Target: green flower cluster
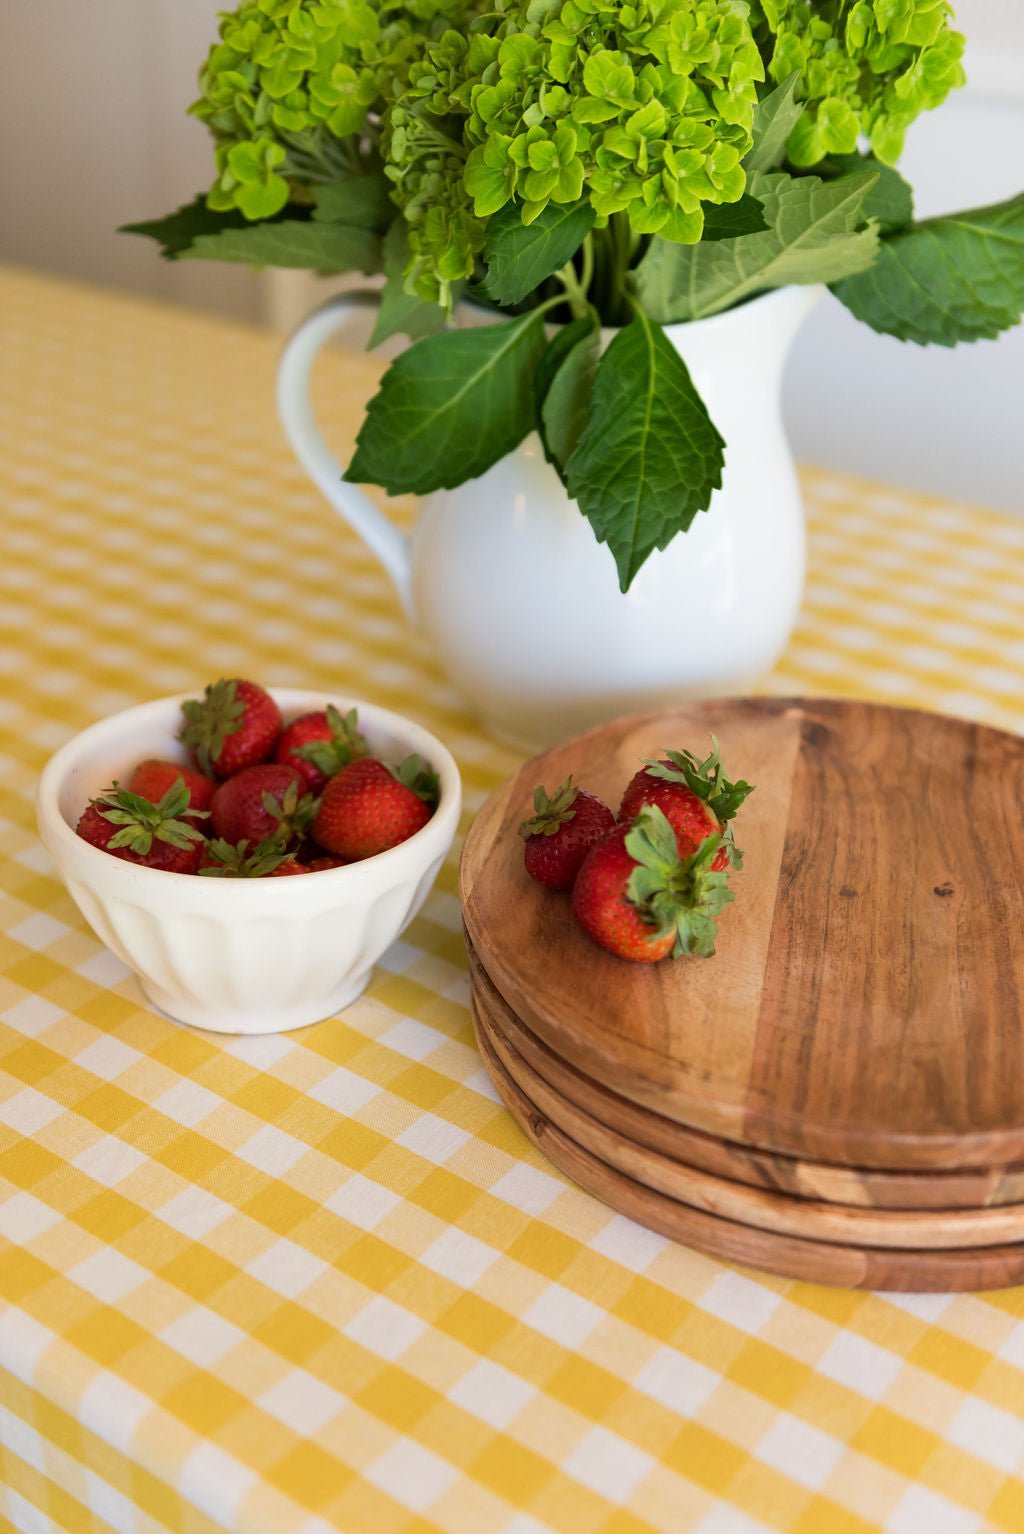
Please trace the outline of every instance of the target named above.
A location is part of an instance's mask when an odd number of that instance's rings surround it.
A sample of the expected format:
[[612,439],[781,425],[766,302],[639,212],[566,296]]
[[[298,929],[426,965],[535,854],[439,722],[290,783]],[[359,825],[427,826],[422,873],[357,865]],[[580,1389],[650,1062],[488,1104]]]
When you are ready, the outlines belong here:
[[736,201],[745,189],[741,159],[750,146],[753,111],[765,71],[742,0],[515,0],[473,21],[467,36],[450,30],[410,68],[407,90],[385,118],[382,146],[395,197],[408,219],[419,292],[434,297],[431,286],[471,275],[487,219],[515,198],[528,225],[549,203],[570,204],[586,196],[600,220],[625,212],[634,232],[694,243],[703,231],[703,204]]
[[301,189],[340,179],[357,168],[362,136],[372,113],[379,113],[401,90],[410,60],[421,55],[438,13],[462,11],[461,0],[421,0],[388,10],[379,0],[246,0],[233,12],[222,15],[218,44],[214,45],[200,73],[200,97],[190,110],[209,125],[216,141],[217,179],[206,200],[215,211],[237,208],[251,220],[274,216]]
[[788,143],[788,156],[795,165],[812,165],[831,154],[847,154],[856,149],[859,136],[866,136],[876,157],[891,166],[900,156],[906,129],[922,110],[938,106],[965,79],[960,61],[965,38],[950,29],[951,7],[947,0],[828,0],[752,0],[756,34],[766,59],[770,77],[779,82],[798,71],[805,110]]

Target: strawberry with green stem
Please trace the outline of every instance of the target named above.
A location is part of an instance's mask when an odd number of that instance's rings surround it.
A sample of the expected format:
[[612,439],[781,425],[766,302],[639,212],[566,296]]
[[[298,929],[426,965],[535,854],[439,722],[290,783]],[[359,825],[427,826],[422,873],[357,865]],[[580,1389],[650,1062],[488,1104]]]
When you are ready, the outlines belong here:
[[721,840],[714,861],[714,871],[719,872],[730,866],[738,868],[742,865],[742,854],[735,844],[730,824],[753,787],[742,780],[731,782],[726,775],[717,740],[712,734],[712,752],[702,761],[689,751],[666,750],[663,760],[648,760],[631,780],[623,796],[618,818],[622,822],[632,821],[644,806],[655,805],[661,809],[676,833],[681,855],[689,855],[710,835],[717,834]]
[[439,798],[439,776],[422,757],[413,753],[395,768],[372,756],[359,759],[338,771],[326,784],[311,830],[314,840],[325,850],[355,862],[385,851],[411,837],[430,820]]
[[720,835],[713,831],[688,856],[681,855],[675,830],[657,804],[642,808],[633,823],[619,823],[587,853],[573,886],[572,907],[574,915],[594,941],[618,957],[635,962],[656,962],[670,954],[710,956],[715,952],[716,918],[734,897],[728,886],[728,873],[713,867],[722,844]]
[[205,817],[206,811],[192,811],[188,819],[184,818],[189,811],[189,792],[180,774],[156,804],[119,786],[116,780],[110,789],[90,802],[77,824],[77,834],[91,844],[124,861],[164,871],[194,873],[198,868],[205,840],[194,820]]
[[357,709],[351,708],[344,715],[332,704],[324,710],[306,713],[287,724],[279,738],[273,755],[276,762],[296,767],[303,775],[311,791],[320,792],[329,777],[354,760],[367,756],[369,749],[365,738],[358,728]]
[[608,806],[596,796],[574,786],[571,775],[549,796],[542,785],[534,790],[534,815],[520,824],[519,833],[524,840],[524,862],[527,873],[536,881],[552,889],[565,890],[570,889],[589,848],[614,826],[615,818]]
[[305,871],[295,862],[295,854],[279,841],[272,838],[253,844],[248,838],[233,844],[223,838],[217,838],[208,843],[204,849],[199,874],[204,876],[234,878],[258,878]]
[[288,846],[302,839],[317,812],[318,800],[311,794],[301,792],[305,785],[301,772],[296,767],[275,763],[262,763],[235,774],[218,787],[211,804],[211,826],[217,836],[234,845],[245,839],[254,845],[270,838]]
[[263,688],[248,680],[235,678],[207,685],[202,699],[191,699],[182,704],[184,722],[178,737],[192,752],[202,772],[208,776],[227,778],[247,767],[266,761],[272,754],[282,727],[282,718],[276,703]]

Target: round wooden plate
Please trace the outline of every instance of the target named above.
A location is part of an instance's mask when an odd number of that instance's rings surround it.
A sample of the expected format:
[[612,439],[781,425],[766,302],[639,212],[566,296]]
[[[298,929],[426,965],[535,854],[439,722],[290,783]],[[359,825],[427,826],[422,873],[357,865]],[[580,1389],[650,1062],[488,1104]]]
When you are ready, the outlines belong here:
[[725,1260],[810,1282],[887,1291],[931,1292],[982,1291],[1015,1286],[1024,1280],[1024,1245],[1003,1245],[967,1249],[918,1251],[854,1246],[799,1238],[756,1228],[683,1204],[638,1182],[600,1161],[550,1121],[505,1071],[484,1030],[478,1029],[476,1038],[490,1074],[506,1106],[534,1144],[573,1181],[612,1208],[675,1241]]
[[974,1210],[1024,1203],[1024,1165],[993,1169],[973,1168],[957,1171],[897,1173],[868,1168],[845,1167],[774,1154],[689,1129],[603,1087],[558,1057],[524,1025],[496,990],[467,937],[467,949],[474,1002],[521,1058],[567,1106],[571,1106],[620,1136],[684,1166],[774,1193],[839,1205],[882,1210]]
[[[559,1056],[614,1091],[687,1126],[777,1153],[827,1162],[898,1170],[1005,1166],[1024,1156],[1024,740],[964,721],[861,702],[760,699],[702,703],[613,721],[533,759],[487,801],[466,839],[460,879],[465,925],[484,965],[513,1012]],[[621,962],[592,943],[573,920],[568,902],[526,877],[517,826],[530,811],[535,784],[553,788],[569,774],[614,804],[641,761],[671,746],[701,749],[714,731],[731,774],[757,784],[736,826],[747,862],[732,879],[737,898],[720,921],[717,956],[642,966]]]
[[698,1169],[659,1153],[611,1129],[557,1093],[542,1076],[533,1071],[502,1030],[481,994],[473,998],[476,1032],[483,1033],[508,1076],[549,1121],[597,1159],[639,1183],[687,1205],[757,1228],[808,1239],[856,1246],[891,1247],[913,1250],[967,1248],[1024,1243],[1024,1205],[975,1210],[876,1210],[841,1205],[754,1188]]

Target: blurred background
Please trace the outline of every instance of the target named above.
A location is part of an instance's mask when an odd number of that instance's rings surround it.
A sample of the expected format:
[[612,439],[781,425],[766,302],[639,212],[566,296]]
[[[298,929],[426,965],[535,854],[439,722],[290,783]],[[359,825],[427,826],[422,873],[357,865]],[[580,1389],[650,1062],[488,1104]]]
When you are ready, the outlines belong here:
[[[0,208],[0,260],[189,305],[286,330],[325,294],[324,286],[307,273],[254,273],[232,265],[162,262],[149,242],[115,233],[118,224],[163,214],[209,184],[213,165],[207,131],[185,112],[195,93],[196,71],[216,34],[217,0],[0,0]],[[1024,379],[1024,328],[956,350],[918,348],[874,335],[829,298],[810,317],[794,351],[784,390],[787,424],[800,459],[965,501],[1024,512],[1024,432],[1020,423]],[[1024,0],[958,0],[957,22],[968,38],[968,85],[937,112],[924,114],[911,131],[901,169],[915,189],[919,216],[1000,200],[1024,188]]]

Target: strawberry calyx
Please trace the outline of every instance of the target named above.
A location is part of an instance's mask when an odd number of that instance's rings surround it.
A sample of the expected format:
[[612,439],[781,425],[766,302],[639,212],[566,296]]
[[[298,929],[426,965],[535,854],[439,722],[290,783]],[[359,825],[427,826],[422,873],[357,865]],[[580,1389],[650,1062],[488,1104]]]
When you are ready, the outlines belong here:
[[625,848],[638,865],[630,875],[625,895],[652,928],[652,940],[675,933],[672,958],[690,955],[709,957],[715,953],[716,918],[735,896],[728,886],[728,873],[712,871],[711,865],[724,837],[715,832],[704,839],[692,854],[681,859],[674,830],[661,809],[652,805],[641,810],[625,840]]
[[293,754],[309,762],[327,777],[331,777],[341,768],[353,761],[368,755],[368,745],[365,737],[358,729],[357,710],[352,708],[344,715],[332,704],[326,707],[326,717],[332,733],[330,739],[309,741],[293,750]]
[[200,875],[213,877],[250,878],[267,876],[282,865],[295,860],[295,852],[289,851],[278,838],[268,838],[254,845],[246,838],[234,845],[221,837],[210,842],[204,855],[212,860],[198,870]]
[[410,790],[425,803],[432,808],[437,807],[440,791],[440,780],[438,774],[423,757],[413,752],[396,766],[387,763],[387,770],[395,780]]
[[754,786],[743,780],[732,781],[726,776],[717,738],[711,734],[712,751],[703,761],[693,753],[685,750],[666,750],[661,760],[647,759],[644,764],[647,774],[652,777],[683,784],[706,805],[722,829],[720,844],[725,847],[732,867],[742,867],[742,853],[735,843],[732,829],[728,824],[735,816]]
[[237,681],[222,679],[207,685],[202,699],[189,699],[182,704],[184,723],[178,736],[183,745],[192,750],[201,769],[208,776],[214,773],[213,764],[219,757],[227,737],[241,729],[246,707],[245,702],[237,696]]
[[278,823],[277,835],[269,840],[278,840],[285,843],[302,838],[315,816],[320,804],[319,798],[308,792],[299,796],[300,780],[294,779],[280,795],[265,789],[261,795],[263,807]]
[[[141,857],[148,855],[155,839],[180,849],[187,849],[204,834],[192,820],[207,817],[208,811],[189,810],[190,794],[180,774],[156,804],[151,801],[120,787],[116,779],[110,789],[90,801],[105,820],[120,828],[107,844],[109,849],[124,848]],[[188,821],[181,818],[187,810],[192,818]]]
[[575,805],[579,790],[573,785],[572,774],[558,786],[553,795],[549,796],[541,784],[535,788],[533,797],[535,814],[522,822],[518,832],[525,840],[534,835],[553,836],[564,825],[575,817]]

